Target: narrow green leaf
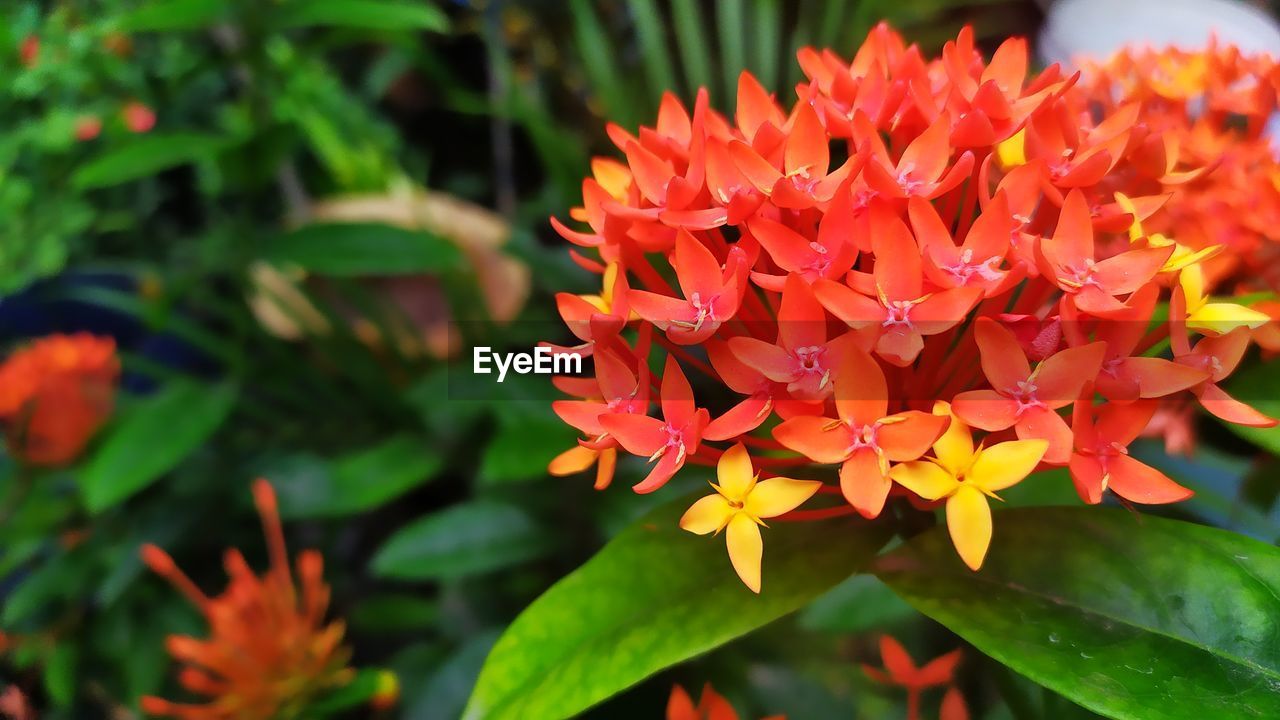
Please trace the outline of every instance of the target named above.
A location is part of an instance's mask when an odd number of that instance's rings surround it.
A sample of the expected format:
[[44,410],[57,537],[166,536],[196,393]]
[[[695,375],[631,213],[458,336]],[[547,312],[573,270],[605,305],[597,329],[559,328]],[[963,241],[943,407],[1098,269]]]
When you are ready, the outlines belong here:
[[486,501],[476,501],[457,505],[419,519],[393,534],[373,556],[372,572],[379,577],[413,580],[453,578],[493,571],[521,563],[544,554],[550,547],[548,535],[520,507]]
[[996,513],[994,544],[981,572],[970,572],[957,558],[944,527],[929,531],[878,560],[875,572],[903,598],[992,657],[1084,707],[1116,719],[1280,718],[1280,549],[1242,536],[1194,524],[1103,508],[1023,508]]
[[373,274],[404,274],[448,271],[461,266],[461,253],[451,242],[434,234],[377,223],[319,223],[305,226],[272,239],[265,248],[264,259],[270,262],[292,264],[315,273],[337,276],[357,276]]
[[744,70],[748,69],[745,64],[745,53],[744,36],[746,32],[744,5],[745,0],[725,0],[716,4],[718,37],[721,44],[721,66],[724,84],[724,95],[727,108],[736,104],[736,91],[739,74]]
[[131,139],[127,144],[114,148],[82,165],[72,176],[72,185],[81,190],[110,187],[150,176],[171,168],[211,158],[228,146],[230,141],[220,136],[192,133],[153,133]]
[[628,128],[638,121],[636,107],[632,102],[629,85],[615,62],[616,47],[601,23],[591,3],[586,0],[572,0],[569,7],[573,19],[576,43],[583,57],[584,70],[594,91],[603,103],[606,114]]
[[690,97],[694,97],[698,88],[705,87],[712,92],[711,62],[704,22],[697,0],[672,0],[673,21],[685,75],[686,87]]
[[[823,11],[817,29],[815,40],[820,47],[831,47],[835,41],[843,24],[843,17],[849,0],[831,0],[822,3]],[[851,48],[835,48],[836,52],[846,57],[852,57]],[[872,4],[868,2],[859,3],[859,7]]]
[[789,613],[858,570],[887,540],[887,531],[879,525],[850,520],[808,523],[773,523],[765,532],[763,593],[755,597],[732,572],[722,538],[699,538],[679,529],[676,523],[691,500],[684,499],[660,508],[628,528],[587,563],[547,591],[515,620],[488,656],[463,720],[519,718],[569,718],[660,670],[707,651]]
[[144,32],[194,30],[210,27],[226,19],[229,5],[225,0],[162,0],[142,6],[127,13],[119,19],[119,27],[122,32]]
[[448,18],[440,8],[424,2],[407,3],[396,0],[295,0],[282,7],[273,24],[278,28],[287,29],[318,26],[381,31],[419,31],[446,32],[449,28]]
[[655,104],[665,90],[675,92],[675,75],[671,60],[671,52],[667,45],[665,34],[666,23],[654,0],[628,0],[636,30],[643,59],[645,72],[650,88],[649,102]]
[[768,90],[775,92],[780,91],[779,62],[780,49],[783,37],[782,22],[782,10],[778,0],[755,0],[751,26],[755,29],[754,65],[758,72],[758,78]]
[[79,479],[86,506],[92,514],[106,510],[146,487],[176,466],[215,432],[229,414],[235,403],[237,395],[236,387],[228,382],[212,385],[191,380],[172,382],[155,394],[144,398],[122,411],[110,432],[82,470]]

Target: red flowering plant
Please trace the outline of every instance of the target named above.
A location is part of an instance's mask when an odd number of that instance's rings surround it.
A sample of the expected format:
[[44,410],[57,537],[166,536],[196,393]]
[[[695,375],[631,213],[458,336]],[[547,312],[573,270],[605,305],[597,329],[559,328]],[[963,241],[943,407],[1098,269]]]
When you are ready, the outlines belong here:
[[[807,77],[792,108],[782,107],[744,72],[734,122],[712,111],[704,92],[690,115],[673,96],[665,99],[656,125],[633,135],[613,125],[609,132],[628,162],[598,160],[575,218],[588,224],[590,233],[555,222],[582,267],[610,276],[610,306],[564,295],[560,311],[602,370],[595,382],[566,387],[607,401],[573,400],[555,406],[562,419],[584,432],[582,447],[597,452],[619,448],[653,463],[637,493],[659,490],[685,463],[720,464],[718,494],[693,506],[681,525],[696,534],[727,530],[731,559],[746,584],[758,591],[761,517],[786,514],[815,493],[836,491],[814,482],[768,492],[773,506],[760,510],[749,495],[759,474],[764,491],[781,467],[840,464],[839,490],[849,505],[826,511],[877,517],[892,493],[926,504],[945,499],[953,541],[968,565],[978,570],[993,534],[988,499],[1042,467],[1067,466],[1083,500],[1096,504],[1107,489],[1134,503],[1172,503],[1192,493],[1124,452],[1161,402],[1193,393],[1210,413],[1252,427],[1275,424],[1218,386],[1266,316],[1239,304],[1206,301],[1202,267],[1221,246],[1185,251],[1165,237],[1143,234],[1140,224],[1166,202],[1169,188],[1213,169],[1144,122],[1141,102],[1119,104],[1095,116],[1087,88],[1055,67],[1028,78],[1025,43],[1009,40],[984,64],[966,31],[930,64],[883,25],[850,63],[810,49],[799,53]],[[747,397],[714,417],[690,388],[686,367]],[[665,351],[664,371],[645,380],[651,342]],[[1136,430],[1099,435],[1093,415],[1104,425],[1137,425]],[[1171,359],[1147,353],[1163,340],[1175,347]],[[1174,309],[1167,323],[1154,320],[1161,299]],[[648,414],[649,399],[661,406],[660,418]],[[984,447],[974,448],[974,430],[985,434]],[[728,454],[713,442],[738,442]],[[635,342],[622,331],[639,325]]]
[[[1268,588],[1280,584],[1280,557],[1271,547],[1207,528],[1093,508],[1023,508],[993,514],[1006,490],[1032,477],[1035,484],[1070,483],[1085,504],[1162,505],[1187,500],[1194,492],[1129,452],[1160,410],[1196,404],[1224,422],[1264,429],[1277,422],[1223,388],[1268,317],[1248,306],[1254,298],[1209,297],[1246,288],[1212,270],[1234,242],[1213,231],[1181,238],[1182,195],[1227,168],[1221,154],[1177,137],[1158,98],[1105,91],[1105,81],[1053,66],[1032,74],[1025,40],[1008,39],[986,61],[966,28],[932,60],[881,24],[849,62],[831,51],[803,48],[797,55],[805,76],[792,103],[780,102],[744,71],[732,118],[716,112],[704,90],[689,109],[667,94],[652,127],[607,129],[623,159],[597,158],[569,220],[551,220],[578,265],[604,279],[599,296],[559,295],[559,312],[595,366],[595,376],[557,379],[570,398],[553,407],[582,437],[550,466],[554,474],[574,474],[598,463],[595,486],[603,490],[629,454],[649,466],[635,493],[654,493],[693,465],[716,469],[710,495],[674,501],[681,511],[659,510],[528,609],[493,650],[466,717],[502,716],[494,708],[582,708],[603,697],[599,687],[572,692],[541,676],[536,690],[511,688],[511,659],[547,638],[535,629],[570,608],[596,622],[600,598],[574,592],[612,562],[636,563],[609,593],[657,634],[665,617],[686,639],[679,650],[656,646],[620,674],[628,683],[798,607],[829,553],[849,554],[831,582],[868,565],[900,595],[986,652],[1087,707],[1118,717],[1136,717],[1089,671],[1115,682],[1161,672],[1110,647],[1094,669],[1074,669],[1106,641],[1076,637],[1064,646],[1061,628],[1111,637],[1118,625],[1150,632],[1141,592],[1201,594],[1191,568],[1175,567],[1164,553],[1176,546],[1215,548],[1196,563],[1262,563]],[[731,566],[751,594],[707,591],[728,569],[682,547],[668,530],[675,523],[692,534],[725,535]],[[1277,699],[1235,698],[1211,677],[1189,683],[1226,703],[1275,707]],[[700,633],[678,619],[703,604],[722,627]],[[1245,665],[1280,668],[1277,652],[1245,642]],[[1235,622],[1229,601],[1186,623]],[[1021,620],[992,614],[987,602],[1002,599],[1019,608]],[[1244,93],[1273,107],[1277,85],[1271,81]],[[871,560],[894,531],[906,540],[900,548]],[[1196,644],[1196,630],[1168,629],[1177,642]],[[1216,640],[1204,651],[1219,656],[1235,652]],[[1266,627],[1280,631],[1273,595]],[[547,654],[576,652],[558,637]],[[683,556],[694,579],[675,580]],[[668,618],[652,608],[665,601],[677,606]],[[1143,708],[1178,707],[1165,701],[1144,701]]]

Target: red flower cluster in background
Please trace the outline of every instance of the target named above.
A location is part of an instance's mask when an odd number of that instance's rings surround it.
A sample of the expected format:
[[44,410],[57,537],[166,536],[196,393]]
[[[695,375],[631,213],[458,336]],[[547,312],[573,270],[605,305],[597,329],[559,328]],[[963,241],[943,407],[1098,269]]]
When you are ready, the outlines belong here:
[[[790,108],[779,104],[747,72],[741,76],[734,118],[713,112],[704,90],[689,113],[673,96],[664,97],[655,127],[607,129],[626,161],[598,158],[572,218],[583,230],[552,220],[580,265],[605,279],[599,296],[560,295],[559,312],[596,366],[596,378],[560,378],[557,385],[573,397],[554,407],[584,438],[552,465],[557,473],[585,470],[598,457],[597,487],[607,486],[618,450],[647,459],[653,468],[635,491],[656,491],[686,464],[719,465],[718,493],[691,510],[683,525],[698,534],[728,529],[729,552],[744,582],[759,591],[761,507],[780,509],[780,519],[809,519],[854,512],[875,518],[891,494],[904,495],[923,509],[945,500],[948,527],[961,557],[975,570],[982,564],[993,532],[989,500],[1039,467],[1066,466],[1082,499],[1096,504],[1108,490],[1135,503],[1172,503],[1192,493],[1126,452],[1160,408],[1194,401],[1226,421],[1263,427],[1275,423],[1221,388],[1268,317],[1243,305],[1209,299],[1221,247],[1237,242],[1209,229],[1184,241],[1180,188],[1196,188],[1220,172],[1211,150],[1177,139],[1145,98],[1099,100],[1101,80],[1086,84],[1055,66],[1029,78],[1026,41],[1009,40],[985,63],[967,29],[932,62],[882,24],[849,63],[829,51],[801,50],[798,57],[807,77]],[[839,465],[839,487],[823,484],[815,493],[844,495],[846,507],[791,511],[803,485],[766,485],[779,471]],[[703,373],[726,390],[695,394],[685,372]],[[667,357],[649,371],[655,343]],[[1274,104],[1275,83],[1255,89]],[[1261,197],[1258,217],[1280,207]],[[727,454],[718,442],[741,444]]]
[[1190,51],[1175,48],[1121,51],[1105,62],[1084,66],[1082,84],[1090,99],[1109,113],[1129,104],[1139,108],[1139,119],[1153,148],[1164,147],[1154,159],[1178,158],[1190,167],[1211,168],[1213,172],[1171,173],[1162,184],[1141,188],[1146,192],[1177,195],[1146,223],[1147,231],[1172,237],[1195,251],[1222,245],[1228,250],[1205,259],[1202,266],[1212,285],[1242,286],[1254,290],[1280,291],[1280,247],[1272,241],[1280,216],[1280,166],[1275,139],[1267,135],[1268,125],[1277,111],[1280,67],[1270,55],[1243,55],[1237,48],[1213,43],[1203,50]]
[[0,417],[11,452],[24,463],[35,466],[63,466],[75,460],[112,412],[120,368],[113,339],[83,334],[51,335],[13,353],[0,367]]

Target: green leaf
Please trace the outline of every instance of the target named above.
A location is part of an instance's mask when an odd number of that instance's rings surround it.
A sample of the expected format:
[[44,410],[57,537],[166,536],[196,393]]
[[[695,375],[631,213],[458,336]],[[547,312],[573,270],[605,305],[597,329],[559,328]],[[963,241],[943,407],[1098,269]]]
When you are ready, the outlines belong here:
[[958,559],[942,526],[915,538],[876,562],[876,573],[903,598],[998,661],[1091,710],[1113,718],[1280,718],[1280,549],[1233,533],[1193,524],[1101,508],[1023,508],[996,513],[994,545],[980,573],[970,572]]
[[421,31],[446,32],[449,28],[448,18],[439,7],[422,2],[408,3],[393,0],[292,0],[280,12],[275,21],[277,27],[286,29],[319,26],[382,31]]
[[537,717],[549,720],[571,717],[662,669],[705,652],[791,612],[860,569],[887,540],[888,531],[880,525],[851,520],[802,523],[774,522],[765,532],[762,595],[754,596],[732,572],[722,537],[697,537],[679,529],[677,520],[692,500],[687,498],[658,509],[627,529],[584,565],[559,582],[528,607],[507,630],[486,661],[463,720]]
[[435,624],[440,619],[440,608],[436,601],[408,594],[383,594],[369,597],[363,600],[350,611],[348,616],[352,626],[364,633],[377,634],[392,634],[410,631],[421,631]]
[[289,263],[319,274],[338,276],[432,273],[452,270],[460,266],[462,257],[456,246],[437,235],[378,223],[321,223],[309,225],[276,237],[266,246],[264,259],[278,263]]
[[[1273,418],[1280,417],[1280,360],[1264,363],[1259,363],[1238,372],[1229,380],[1229,391],[1232,396],[1250,405]],[[1280,426],[1268,428],[1255,428],[1223,422],[1226,427],[1241,437],[1274,454],[1280,455]]]
[[457,505],[419,519],[393,534],[377,552],[372,561],[373,573],[380,577],[415,580],[453,578],[493,571],[521,563],[544,554],[551,547],[548,538],[521,507],[486,501],[476,501]]
[[665,34],[667,23],[654,0],[629,0],[628,4],[637,34],[643,62],[643,68],[649,84],[648,105],[656,102],[664,91],[675,91],[675,75],[671,59],[671,52],[667,45]]
[[119,21],[119,27],[122,32],[144,32],[192,30],[206,28],[226,19],[229,4],[223,0],[163,0],[143,6],[125,14]]
[[918,614],[878,579],[870,575],[856,575],[841,583],[813,601],[799,616],[799,625],[805,629],[832,633],[857,634],[880,628],[885,628],[902,622],[909,618],[918,618]]
[[498,430],[485,449],[479,473],[481,481],[488,484],[516,482],[546,477],[548,463],[559,454],[575,445],[576,431],[558,418],[547,404],[532,406],[528,403],[512,402],[497,414]]
[[76,680],[79,655],[78,647],[74,641],[67,639],[57,645],[44,666],[44,686],[56,706],[65,707],[71,705],[75,698],[77,685]]
[[228,382],[212,385],[189,380],[174,381],[155,394],[144,398],[121,412],[109,434],[81,471],[79,480],[87,508],[94,514],[111,507],[144,488],[175,467],[209,438],[228,416],[236,401],[237,388]]
[[444,465],[443,456],[420,435],[400,434],[362,451],[347,455],[331,462],[312,457],[293,457],[277,467],[265,469],[264,475],[271,478],[279,494],[281,516],[289,519],[344,516],[368,511],[381,506],[432,479]]
[[220,136],[192,133],[152,133],[136,137],[126,144],[107,151],[78,168],[72,177],[73,187],[82,190],[109,187],[151,176],[171,168],[211,158],[229,145],[229,140]]

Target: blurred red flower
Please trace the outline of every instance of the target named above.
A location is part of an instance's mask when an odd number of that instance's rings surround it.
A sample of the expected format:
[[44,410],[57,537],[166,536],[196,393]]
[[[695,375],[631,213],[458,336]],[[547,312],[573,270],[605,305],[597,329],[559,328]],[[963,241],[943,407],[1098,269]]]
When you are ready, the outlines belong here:
[[41,466],[63,466],[79,456],[88,442],[111,414],[120,368],[113,339],[81,334],[53,335],[37,340],[29,346],[14,353],[0,367],[0,417],[11,452],[27,464]]

